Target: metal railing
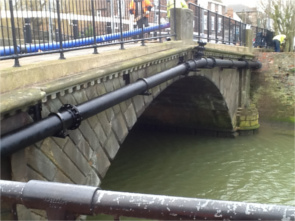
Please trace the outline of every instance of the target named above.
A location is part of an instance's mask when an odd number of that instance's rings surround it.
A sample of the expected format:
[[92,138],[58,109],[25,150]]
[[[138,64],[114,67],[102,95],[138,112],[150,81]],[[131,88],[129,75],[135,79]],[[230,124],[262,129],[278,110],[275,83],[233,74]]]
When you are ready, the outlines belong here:
[[274,36],[274,32],[273,32],[269,30],[257,27],[251,26],[251,28],[253,32],[253,47],[258,48],[256,47],[265,48],[273,47],[273,43],[272,39]]
[[46,211],[48,220],[65,220],[76,215],[91,215],[104,214],[113,215],[117,221],[120,216],[143,218],[162,220],[263,220],[288,220],[290,221],[295,219],[295,207],[290,206],[274,205],[228,201],[192,198],[170,196],[146,194],[108,191],[102,190],[96,187],[40,181],[32,180],[27,183],[10,181],[0,180],[1,202],[11,206],[12,208],[17,204],[22,204],[28,208],[33,209],[40,209]]
[[245,39],[246,27],[247,25],[243,23],[217,13],[203,8],[193,3],[189,3],[189,8],[193,11],[194,15],[194,38],[199,40],[216,43],[228,44],[239,45],[244,46],[246,42]]
[[[60,53],[60,58],[64,59],[64,52],[73,50],[89,48],[94,48],[94,53],[97,53],[97,48],[103,46],[120,44],[122,49],[124,49],[124,43],[133,42],[140,40],[143,46],[145,40],[159,39],[160,43],[162,38],[170,35],[160,30],[168,27],[168,23],[160,24],[166,16],[166,7],[162,1],[158,1],[158,5],[153,5],[148,17],[148,24],[144,24],[142,29],[135,20],[135,16],[130,14],[129,7],[131,0],[120,1],[82,0],[50,0],[46,1],[40,0],[24,0],[20,1],[14,0],[7,0],[0,4],[0,46],[0,60],[11,59],[15,59],[15,66],[19,66],[19,58],[28,56],[32,56],[51,53]],[[140,9],[137,16],[145,16]]]
[[[206,42],[228,44],[245,46],[246,42],[246,30],[248,26],[247,24],[235,20],[229,17],[224,16],[212,11],[203,8],[193,3],[189,3],[189,8],[193,11],[194,21],[194,39],[201,40]],[[253,47],[268,47],[272,46],[272,40],[273,32],[265,29],[252,26],[251,28],[253,32]]]
[[[53,53],[60,53],[60,59],[64,59],[64,52],[88,48],[94,48],[94,53],[98,53],[97,48],[104,46],[115,45],[120,45],[124,50],[124,43],[141,41],[141,45],[145,45],[145,40],[159,39],[162,43],[162,38],[175,35],[169,33],[168,26],[167,11],[166,0],[161,0],[155,1],[157,5],[154,4],[148,18],[148,24],[142,25],[134,20],[136,16],[129,14],[129,7],[131,0],[111,0],[107,1],[95,0],[24,0],[20,1],[16,0],[6,0],[1,2],[0,7],[0,60],[11,59],[15,59],[15,66],[20,66],[18,58]],[[246,24],[203,8],[193,3],[189,3],[189,7],[193,12],[194,17],[193,26],[194,39],[217,43],[239,45],[244,46],[246,41],[245,36]],[[254,46],[261,46],[265,47],[273,42],[267,38],[271,32],[264,29],[253,28],[256,41]],[[142,12],[138,11],[138,16],[144,16]]]

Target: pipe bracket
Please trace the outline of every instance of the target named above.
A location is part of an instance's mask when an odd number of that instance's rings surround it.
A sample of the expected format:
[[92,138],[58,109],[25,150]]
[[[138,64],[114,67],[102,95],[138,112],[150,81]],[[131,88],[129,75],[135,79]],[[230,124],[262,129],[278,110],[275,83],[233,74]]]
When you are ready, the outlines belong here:
[[212,67],[208,67],[208,60],[207,63],[207,68],[213,69],[212,68],[216,67],[216,59],[213,57],[207,57],[211,59],[212,59],[213,63]]
[[148,88],[149,90],[149,85],[147,80],[145,79],[147,78],[139,78],[137,81],[141,80],[144,81],[145,85],[146,83],[146,87],[147,89],[145,91],[140,94],[141,95],[149,96],[153,93],[149,92]]
[[61,138],[66,138],[69,134],[68,135],[68,130],[67,130],[63,116],[62,117],[61,113],[57,112],[59,113],[50,113],[49,116],[53,116],[54,115],[58,117],[62,124],[62,128],[64,128],[56,134],[52,136],[56,137]]

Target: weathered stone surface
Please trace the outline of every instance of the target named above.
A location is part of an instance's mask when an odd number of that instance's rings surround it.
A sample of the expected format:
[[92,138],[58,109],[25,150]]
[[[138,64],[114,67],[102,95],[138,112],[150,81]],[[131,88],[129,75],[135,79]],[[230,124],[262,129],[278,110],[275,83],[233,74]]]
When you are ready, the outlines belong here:
[[138,95],[134,97],[133,96],[132,101],[138,118],[141,115],[144,110],[144,102],[143,95]]
[[99,122],[93,129],[99,139],[100,144],[103,145],[104,145],[105,141],[107,140],[107,136],[106,136],[101,124]]
[[104,112],[102,112],[97,115],[102,126],[104,130],[106,136],[108,137],[111,132],[111,124],[106,115],[106,114],[105,110]]
[[119,145],[118,141],[115,135],[113,134],[115,133],[111,133],[109,136],[107,141],[104,147],[104,149],[105,149],[107,153],[109,158],[112,160],[113,160],[116,155],[118,151],[120,146]]
[[120,144],[122,144],[128,133],[128,130],[124,119],[122,114],[121,113],[116,116],[116,117],[112,122],[112,124],[113,130],[117,137]]
[[82,153],[85,158],[89,160],[91,156],[93,151],[90,146],[88,142],[85,139],[82,134],[79,130],[71,130],[73,131],[69,131],[70,136],[71,140],[69,141],[74,142],[74,143],[79,149],[81,153]]
[[131,129],[136,122],[137,120],[136,112],[135,112],[133,104],[131,103],[128,107],[126,111],[124,113],[124,118],[125,116],[127,126],[130,131]]
[[84,175],[85,176],[87,176],[91,170],[89,163],[83,156],[79,150],[78,152],[77,146],[76,148],[75,144],[70,141],[65,145],[64,151],[69,158],[77,167]]
[[92,186],[96,187],[100,186],[101,182],[100,178],[98,176],[94,171],[95,170],[90,170],[88,174],[87,173],[85,183],[84,185]]
[[100,148],[94,152],[91,158],[91,167],[96,171],[100,178],[103,178],[105,175],[107,171],[111,164],[109,160],[109,159],[106,154],[102,148]]
[[[53,180],[54,177],[57,170],[56,166],[53,164],[51,160],[47,157],[37,148],[33,147],[29,147],[26,151],[30,153],[27,154],[27,164],[33,169],[40,174],[41,174],[49,181]],[[28,177],[29,179],[31,178],[29,177]]]
[[53,141],[52,139],[48,138],[43,142],[41,149],[46,155],[55,165],[58,169],[67,175],[74,183],[79,184],[83,184],[83,180],[85,179],[85,176],[81,173],[77,167],[68,157]]
[[285,122],[294,123],[295,108],[295,62],[294,64],[295,57],[295,53],[286,53],[264,52],[257,52],[258,60],[262,62],[262,68],[253,73],[251,77],[252,77],[251,85],[252,89],[252,95],[253,101],[259,111],[261,120],[268,121]]
[[88,142],[90,146],[94,151],[101,146],[100,145],[99,139],[90,126],[87,121],[82,121],[82,122],[79,128],[80,132],[84,135],[83,136]]

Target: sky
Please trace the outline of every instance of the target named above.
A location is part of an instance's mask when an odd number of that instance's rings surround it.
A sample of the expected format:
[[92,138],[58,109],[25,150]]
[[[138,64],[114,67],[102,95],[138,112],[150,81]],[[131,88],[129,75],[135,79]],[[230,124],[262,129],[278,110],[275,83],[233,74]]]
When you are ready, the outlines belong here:
[[223,2],[225,5],[234,4],[238,4],[245,5],[250,7],[254,7],[257,6],[257,2],[260,2],[257,0],[223,0]]

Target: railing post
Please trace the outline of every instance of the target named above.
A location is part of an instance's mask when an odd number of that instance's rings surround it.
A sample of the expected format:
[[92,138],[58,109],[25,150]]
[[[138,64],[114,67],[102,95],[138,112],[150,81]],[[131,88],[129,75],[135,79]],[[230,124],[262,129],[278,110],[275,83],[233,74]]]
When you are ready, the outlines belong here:
[[234,44],[236,45],[237,40],[236,31],[236,20],[233,22],[235,22],[234,25]]
[[211,11],[207,10],[207,40],[209,43],[210,35],[210,23],[209,25],[210,21],[210,12]]
[[243,44],[242,39],[242,22],[240,21],[239,35],[241,36],[239,36],[240,40],[239,38],[240,42],[240,46],[244,45]]
[[143,28],[144,30],[143,17],[143,5],[141,0],[140,4],[141,10],[141,20],[142,18],[141,27],[141,35],[142,39],[141,42],[141,46],[145,46],[144,37],[144,32]]
[[124,50],[123,34],[123,30],[122,15],[122,11],[121,0],[119,0],[119,8],[120,24],[120,43],[121,47],[120,50]]
[[[176,25],[177,27],[176,22],[176,0],[174,0],[174,10],[173,8],[174,12],[174,19],[173,17],[174,23],[174,31],[175,39],[177,39],[177,30]],[[170,18],[171,16],[171,10],[170,12]]]
[[62,35],[61,23],[60,10],[60,1],[58,0],[56,0],[57,11],[58,21],[58,27],[59,31],[58,36],[59,34],[60,50],[60,58],[58,59],[65,59],[63,50]]
[[216,44],[218,41],[218,15],[216,10],[215,17],[215,30],[216,28],[215,32],[216,40]]
[[230,36],[231,22],[231,18],[229,16],[229,34],[228,32],[229,38],[229,46],[230,44],[230,39],[231,41]]
[[161,0],[159,0],[158,3],[158,16],[159,30],[159,42],[162,43],[161,32],[161,26],[160,28],[161,24]]
[[31,44],[32,42],[31,26],[31,20],[30,18],[26,18],[24,19],[25,23],[25,31],[24,29],[25,33],[25,37],[24,35],[25,40],[25,44]]
[[222,16],[222,42],[224,45],[225,41],[224,42],[225,35],[225,21],[224,23],[225,18],[226,17]]
[[15,26],[14,19],[13,4],[12,0],[9,0],[9,4],[11,17],[11,25],[13,38],[13,42],[15,58],[14,58],[15,60],[13,68],[14,67],[20,67],[19,59],[18,57],[17,44],[16,37]]
[[94,4],[94,0],[91,0],[92,14],[93,31],[94,45],[94,50],[93,54],[98,54],[97,47],[96,42],[97,44],[96,39],[96,30],[95,17]]

